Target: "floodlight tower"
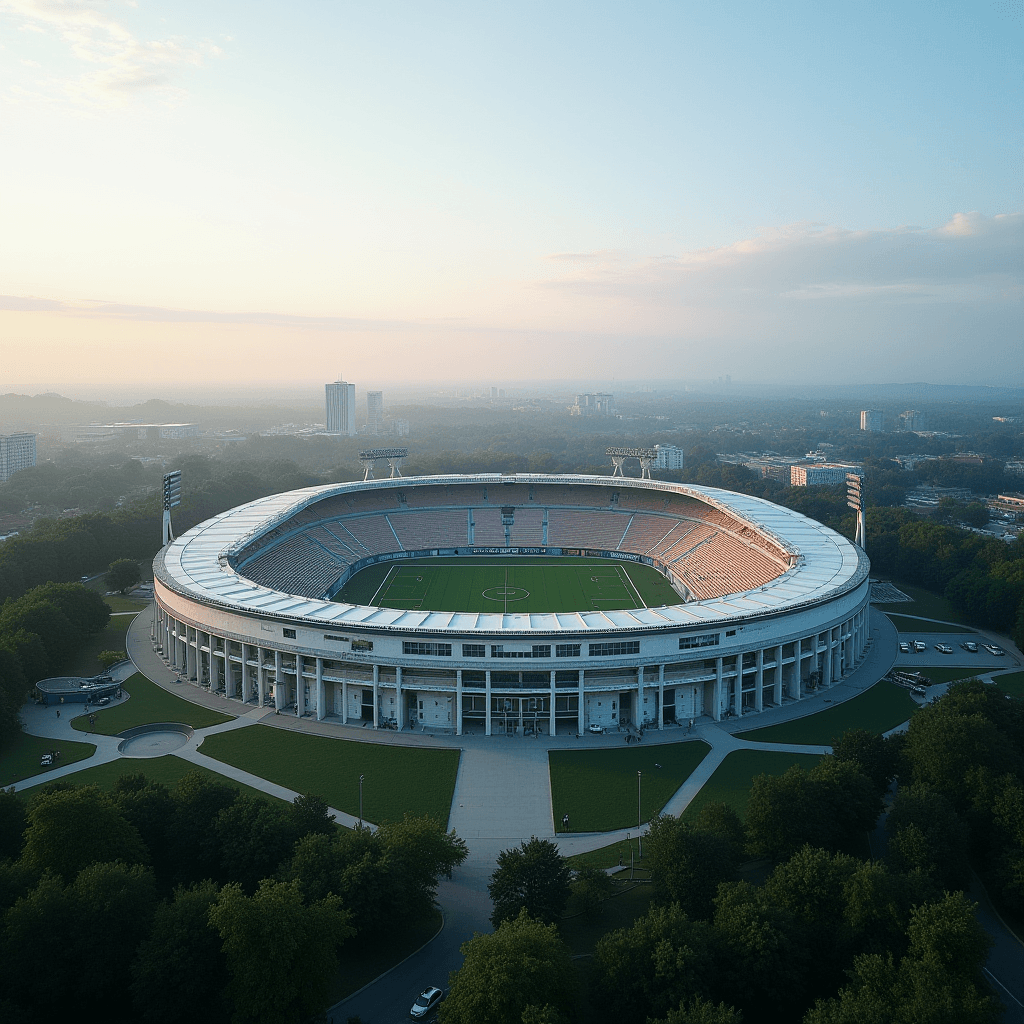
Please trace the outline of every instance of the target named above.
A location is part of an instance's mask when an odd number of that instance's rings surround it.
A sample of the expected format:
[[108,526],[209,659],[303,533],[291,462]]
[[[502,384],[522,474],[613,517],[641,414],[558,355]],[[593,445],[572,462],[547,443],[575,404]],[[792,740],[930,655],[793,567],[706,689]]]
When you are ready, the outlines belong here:
[[166,547],[174,537],[171,526],[170,509],[180,505],[181,483],[181,471],[177,470],[164,475],[163,482],[162,546]]
[[635,458],[640,461],[641,469],[641,478],[651,479],[650,468],[657,458],[658,454],[654,448],[628,448],[610,447],[606,449],[606,453],[612,460],[614,468],[612,477],[624,477],[623,466],[626,459]]
[[364,481],[374,479],[374,475],[373,471],[374,467],[375,459],[372,452],[360,452],[359,455],[360,462],[364,470]]
[[847,505],[857,513],[857,521],[855,539],[856,544],[865,550],[866,538],[865,511],[864,498],[862,488],[862,481],[859,475],[852,473],[846,475],[847,489]]
[[359,458],[365,472],[364,480],[373,479],[373,465],[376,460],[386,459],[390,467],[390,478],[402,477],[399,467],[402,460],[408,456],[408,448],[381,448],[367,450],[359,452]]

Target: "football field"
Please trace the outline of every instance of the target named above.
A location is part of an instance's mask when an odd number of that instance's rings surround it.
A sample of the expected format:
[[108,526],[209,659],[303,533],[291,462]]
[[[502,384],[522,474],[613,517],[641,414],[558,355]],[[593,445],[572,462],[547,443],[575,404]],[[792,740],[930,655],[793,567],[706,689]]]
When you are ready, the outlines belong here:
[[371,566],[356,574],[333,599],[340,602],[408,610],[532,613],[635,609],[682,603],[681,599],[663,575],[647,565],[603,559],[571,557],[517,557],[473,556],[404,560]]

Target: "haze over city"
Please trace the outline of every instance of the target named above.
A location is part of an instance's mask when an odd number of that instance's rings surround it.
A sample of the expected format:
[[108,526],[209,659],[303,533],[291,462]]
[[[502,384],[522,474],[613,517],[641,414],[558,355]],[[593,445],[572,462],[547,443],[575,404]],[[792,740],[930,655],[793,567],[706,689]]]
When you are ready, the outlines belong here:
[[343,372],[349,380],[698,379],[728,374],[740,381],[1024,383],[1020,357],[1023,249],[1020,4],[853,5],[583,4],[491,6],[460,4],[75,3],[3,0],[0,90],[7,148],[0,257],[4,389],[117,396],[250,386],[312,387]]

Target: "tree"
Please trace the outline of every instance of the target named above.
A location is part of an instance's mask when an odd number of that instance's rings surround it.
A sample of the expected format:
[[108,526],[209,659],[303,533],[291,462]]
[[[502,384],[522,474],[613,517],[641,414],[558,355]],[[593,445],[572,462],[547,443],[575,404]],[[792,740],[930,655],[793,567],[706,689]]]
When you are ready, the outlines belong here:
[[649,1024],[742,1024],[742,1013],[722,1002],[717,1005],[698,996],[691,1000],[680,1003],[678,1009],[670,1010],[666,1016]]
[[330,814],[327,803],[322,797],[312,794],[295,796],[290,809],[294,832],[297,839],[312,834],[335,835],[337,831],[334,814]]
[[598,975],[595,985],[593,1003],[603,1007],[605,1018],[624,1024],[643,1024],[649,1018],[667,1013],[695,995],[708,996],[715,966],[714,943],[710,926],[706,923],[689,918],[678,905],[656,906],[629,927],[607,933],[596,943],[594,960]]
[[109,589],[124,593],[141,580],[141,574],[138,563],[134,560],[122,558],[114,561],[109,565],[105,579],[106,584]]
[[560,938],[555,925],[544,925],[522,910],[516,917],[502,922],[494,933],[487,935],[478,934],[460,947],[465,958],[462,967],[451,975],[451,991],[437,1013],[439,1024],[505,1024],[509,1022],[553,1023],[571,1015],[576,1003],[576,979],[570,951]]
[[894,870],[902,872],[920,871],[933,882],[938,890],[967,888],[970,881],[968,858],[969,833],[950,802],[941,795],[925,786],[911,786],[898,792],[886,820],[886,828],[889,836],[887,859]]
[[331,984],[338,967],[337,949],[354,931],[337,895],[306,905],[298,883],[266,879],[253,896],[247,896],[238,884],[227,884],[208,913],[211,925],[219,932],[231,977],[227,988],[234,1010],[233,1021],[237,1024],[253,1021],[262,1024],[297,1024],[306,1017],[323,1012],[328,1003]]
[[96,660],[99,664],[105,673],[111,666],[127,659],[127,655],[125,651],[107,650],[99,652],[96,656]]
[[221,877],[237,882],[248,892],[253,892],[262,879],[271,877],[292,850],[295,840],[293,817],[287,807],[258,795],[242,794],[230,805],[219,812],[214,824],[214,835],[219,846]]
[[214,1024],[226,1018],[226,1008],[221,993],[227,973],[220,937],[209,921],[210,910],[217,902],[219,890],[214,882],[207,880],[194,886],[175,890],[172,900],[157,906],[150,935],[140,944],[131,967],[133,1004],[141,1018],[154,1024]]
[[605,871],[588,865],[574,869],[570,886],[570,895],[568,903],[568,914],[580,914],[588,920],[593,921],[600,917],[603,903],[611,894],[613,886],[611,878]]
[[231,805],[238,796],[237,790],[213,777],[193,769],[180,779],[172,794],[174,813],[167,833],[172,861],[175,865],[175,881],[180,884],[187,884],[207,878],[214,878],[219,874],[220,860],[220,849],[213,825],[221,810]]
[[0,789],[0,861],[9,858],[13,860],[20,856],[23,843],[23,836],[27,823],[27,817],[24,802],[16,796],[15,786],[8,789]]
[[651,821],[648,835],[645,840],[645,861],[649,866],[656,899],[663,903],[678,903],[688,915],[698,918],[707,918],[712,914],[714,894],[719,883],[730,879],[734,874],[738,858],[738,850],[730,838],[699,830],[687,821],[669,816],[657,816]]
[[85,786],[41,793],[30,806],[22,858],[27,865],[39,871],[50,870],[66,879],[72,879],[85,867],[95,862],[119,860],[129,864],[143,864],[148,862],[149,856],[138,832],[119,811],[112,800],[95,786]]
[[898,767],[898,745],[879,734],[862,729],[848,729],[840,737],[832,739],[832,754],[838,760],[854,764],[869,778],[880,796],[886,792],[896,775]]
[[495,907],[490,919],[496,928],[504,921],[518,918],[521,909],[546,924],[551,924],[562,915],[570,892],[571,871],[553,842],[532,837],[517,848],[506,849],[500,852],[488,886],[488,891]]

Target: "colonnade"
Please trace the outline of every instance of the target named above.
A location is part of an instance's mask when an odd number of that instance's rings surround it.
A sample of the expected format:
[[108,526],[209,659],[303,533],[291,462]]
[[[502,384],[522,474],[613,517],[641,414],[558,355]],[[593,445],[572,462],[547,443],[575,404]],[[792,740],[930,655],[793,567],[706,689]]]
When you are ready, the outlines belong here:
[[[332,714],[346,725],[352,719],[371,726],[402,729],[411,724],[457,734],[481,725],[486,736],[511,727],[540,730],[542,723],[553,736],[559,725],[581,733],[592,728],[647,727],[660,729],[708,714],[714,720],[756,712],[839,683],[862,659],[868,636],[868,606],[865,602],[852,616],[830,628],[772,645],[717,653],[713,647],[681,652],[685,660],[661,657],[625,668],[593,665],[518,673],[515,686],[508,685],[506,669],[443,666],[438,658],[406,659],[405,665],[345,661],[224,637],[180,620],[157,604],[153,626],[155,643],[167,665],[187,681],[246,703],[273,707],[322,720]],[[421,662],[434,673],[429,679],[417,672]],[[385,699],[392,713],[384,714]]]

